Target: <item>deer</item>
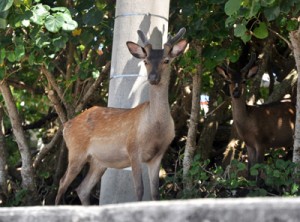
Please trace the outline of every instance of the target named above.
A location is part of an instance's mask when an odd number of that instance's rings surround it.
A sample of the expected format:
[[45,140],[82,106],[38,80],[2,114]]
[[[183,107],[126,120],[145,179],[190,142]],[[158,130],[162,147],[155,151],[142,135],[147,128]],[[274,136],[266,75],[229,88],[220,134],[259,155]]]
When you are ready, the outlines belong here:
[[216,70],[224,79],[229,85],[229,90],[231,98],[233,121],[240,139],[245,142],[248,156],[248,173],[250,172],[250,168],[257,163],[264,163],[264,156],[267,148],[290,147],[293,145],[293,139],[295,123],[295,105],[293,102],[285,101],[280,101],[259,105],[246,105],[246,80],[254,77],[257,73],[259,68],[255,63],[255,54],[252,52],[250,60],[241,70],[237,71],[227,66],[217,66]]
[[[144,192],[142,173],[142,164],[146,164],[150,183],[151,200],[159,200],[159,173],[161,161],[165,153],[175,136],[174,122],[170,112],[170,108],[168,98],[168,89],[170,78],[170,65],[173,60],[184,52],[188,43],[185,39],[181,39],[186,32],[186,28],[181,28],[174,37],[170,36],[162,49],[153,49],[151,44],[144,33],[140,30],[137,31],[138,35],[142,42],[142,46],[136,43],[130,41],[126,42],[127,47],[133,57],[143,60],[147,71],[147,80],[149,83],[149,100],[131,109],[116,108],[95,106],[88,109],[64,124],[63,136],[68,149],[68,164],[66,172],[60,181],[55,203],[57,206],[63,195],[70,184],[82,169],[85,164],[89,163],[89,171],[81,183],[76,189],[77,194],[82,204],[85,205],[90,205],[90,194],[91,190],[101,178],[107,168],[114,168],[119,169],[131,167],[136,196],[138,201],[142,200]],[[116,134],[117,129],[120,133]]]

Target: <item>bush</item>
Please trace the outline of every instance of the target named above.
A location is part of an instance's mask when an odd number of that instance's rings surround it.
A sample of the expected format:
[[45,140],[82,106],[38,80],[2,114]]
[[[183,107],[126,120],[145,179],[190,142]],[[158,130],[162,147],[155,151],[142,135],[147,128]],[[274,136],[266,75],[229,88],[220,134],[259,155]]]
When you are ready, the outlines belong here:
[[199,155],[196,155],[189,172],[187,180],[192,186],[188,189],[183,188],[182,174],[182,170],[181,170],[166,178],[161,190],[163,199],[178,199],[197,198],[212,197],[216,198],[237,197],[273,196],[298,196],[300,193],[298,182],[300,178],[300,174],[295,172],[296,164],[289,160],[285,160],[282,158],[283,154],[276,151],[270,156],[265,164],[255,164],[250,170],[251,177],[248,177],[247,164],[233,159],[231,163],[225,170],[220,166],[212,165],[209,160],[201,161]]

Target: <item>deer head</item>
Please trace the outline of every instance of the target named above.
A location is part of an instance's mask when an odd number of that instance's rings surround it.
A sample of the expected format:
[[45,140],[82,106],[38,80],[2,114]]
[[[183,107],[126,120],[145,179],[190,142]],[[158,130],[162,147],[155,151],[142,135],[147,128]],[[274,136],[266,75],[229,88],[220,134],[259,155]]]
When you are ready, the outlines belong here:
[[164,49],[152,49],[152,44],[150,44],[144,33],[140,30],[138,30],[138,34],[144,45],[145,46],[141,46],[133,42],[129,41],[126,43],[129,50],[131,54],[135,57],[139,59],[143,59],[147,70],[148,76],[148,80],[151,85],[158,85],[161,81],[162,76],[167,68],[171,62],[171,60],[183,53],[187,45],[187,40],[182,40],[175,44],[184,34],[186,30],[185,28],[181,28],[177,34],[173,37],[169,37],[167,42],[164,45]]
[[231,69],[228,65],[224,66],[217,66],[216,70],[225,80],[229,85],[229,88],[231,96],[236,99],[241,97],[244,93],[246,80],[253,77],[257,74],[258,68],[258,66],[254,65],[255,59],[255,54],[251,54],[251,58],[247,65],[242,68],[242,69],[238,71]]

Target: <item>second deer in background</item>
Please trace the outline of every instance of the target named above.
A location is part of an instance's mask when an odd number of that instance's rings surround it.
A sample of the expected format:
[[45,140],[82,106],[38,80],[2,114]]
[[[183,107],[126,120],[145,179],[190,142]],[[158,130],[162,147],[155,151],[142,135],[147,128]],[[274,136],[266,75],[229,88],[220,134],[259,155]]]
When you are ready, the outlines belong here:
[[216,69],[219,74],[229,83],[229,89],[232,100],[232,109],[233,119],[238,135],[245,143],[248,155],[248,170],[255,164],[264,162],[264,155],[267,148],[285,147],[289,147],[293,145],[293,140],[295,120],[295,105],[291,102],[276,102],[267,104],[250,106],[246,104],[246,98],[245,94],[246,88],[246,80],[255,76],[258,70],[258,66],[254,64],[255,60],[255,56],[253,53],[249,62],[243,69],[237,71],[232,69],[228,66],[224,67],[218,66]]

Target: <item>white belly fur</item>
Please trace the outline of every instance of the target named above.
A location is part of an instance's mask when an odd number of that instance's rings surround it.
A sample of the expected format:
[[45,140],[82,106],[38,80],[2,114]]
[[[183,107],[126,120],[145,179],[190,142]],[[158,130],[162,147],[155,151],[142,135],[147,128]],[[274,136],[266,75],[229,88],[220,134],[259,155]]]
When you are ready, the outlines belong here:
[[110,138],[92,138],[89,145],[88,150],[88,154],[94,158],[95,158],[100,162],[101,166],[113,168],[124,168],[130,166],[130,163],[126,147],[126,141],[122,140],[118,140]]

